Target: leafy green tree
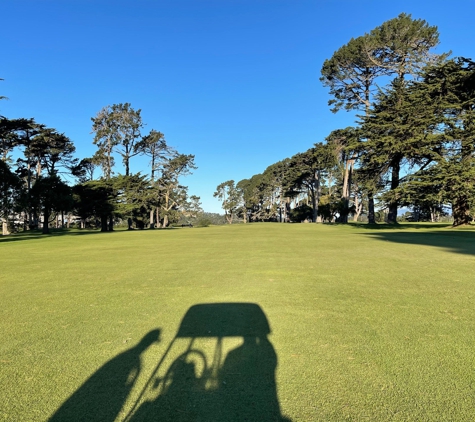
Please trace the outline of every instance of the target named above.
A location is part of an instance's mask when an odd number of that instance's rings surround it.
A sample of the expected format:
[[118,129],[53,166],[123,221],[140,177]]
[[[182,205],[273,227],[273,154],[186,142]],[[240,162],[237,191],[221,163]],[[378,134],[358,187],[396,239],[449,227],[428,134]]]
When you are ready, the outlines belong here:
[[311,207],[306,204],[301,204],[293,208],[290,212],[290,219],[294,222],[301,222],[307,220],[311,220],[313,217],[313,211],[312,207]]
[[136,110],[132,108],[130,103],[112,104],[111,111],[112,127],[114,128],[115,148],[116,152],[122,157],[126,176],[130,176],[130,159],[141,152],[136,147],[137,144],[141,135],[140,131],[143,126],[140,109]]
[[225,212],[225,217],[228,223],[232,225],[233,218],[237,213],[241,206],[242,200],[242,194],[241,190],[236,187],[234,180],[229,180],[218,185],[213,195],[215,197],[222,202],[222,207]]
[[362,128],[366,141],[360,144],[362,151],[362,162],[367,171],[380,176],[389,174],[389,192],[383,196],[388,204],[388,223],[397,223],[397,212],[400,202],[398,195],[398,188],[401,182],[401,170],[404,166],[407,171],[427,168],[438,155],[440,148],[440,137],[433,134],[436,128],[432,113],[418,95],[417,82],[405,87],[401,87],[401,81],[397,79],[391,83],[394,88],[380,93],[369,114],[364,120]]
[[94,180],[94,171],[97,166],[96,161],[92,158],[83,158],[78,163],[74,163],[70,168],[72,175],[78,179],[81,184],[85,182]]
[[50,176],[40,176],[36,181],[31,192],[33,205],[41,210],[43,215],[43,221],[42,234],[49,234],[49,228],[50,218],[54,212],[59,212],[65,210],[71,202],[72,194],[70,187],[60,179],[58,175],[54,174]]
[[336,157],[333,149],[327,144],[318,143],[313,147],[303,153],[296,154],[290,159],[289,168],[286,178],[286,186],[288,191],[306,191],[310,198],[313,211],[312,222],[317,222],[318,208],[321,195],[321,189],[324,175],[328,172],[330,168],[334,167],[336,162]]
[[[439,186],[445,200],[452,205],[452,213],[454,220],[454,226],[469,224],[473,218],[471,211],[474,206],[475,188],[475,82],[475,61],[463,58],[456,58],[444,63],[440,64],[427,69],[424,76],[424,81],[417,86],[424,96],[425,107],[433,118],[432,124],[443,139],[443,148],[439,152],[439,156],[435,168],[431,170],[434,182]],[[421,177],[427,176],[423,173]]]
[[396,75],[396,78],[402,81],[408,76],[416,78],[424,67],[428,64],[438,63],[444,60],[448,54],[435,54],[430,51],[439,44],[439,33],[436,26],[430,26],[424,19],[413,19],[410,14],[402,13],[397,17],[385,22],[371,31],[367,40],[367,44],[366,48],[368,56],[374,65],[384,70],[386,75]]
[[120,175],[111,179],[114,192],[115,203],[114,210],[115,216],[124,219],[129,219],[143,222],[146,217],[150,207],[150,203],[153,199],[153,192],[150,186],[150,183],[145,176],[139,173],[127,176]]
[[236,188],[242,193],[242,203],[243,211],[249,219],[249,221],[259,221],[264,217],[266,205],[268,202],[267,196],[268,186],[265,177],[261,174],[257,174],[248,179],[243,179],[236,184]]
[[102,180],[89,181],[74,186],[73,191],[74,205],[75,213],[80,216],[83,222],[92,217],[96,217],[100,220],[101,230],[103,232],[110,231],[113,227],[110,223],[113,219],[113,214],[115,209],[116,195],[113,188],[112,181]]
[[344,129],[339,129],[331,132],[326,141],[330,146],[334,148],[338,163],[339,170],[342,174],[342,185],[340,217],[340,223],[348,223],[348,215],[350,208],[350,198],[351,194],[352,178],[354,171],[355,162],[357,157],[357,149],[359,142],[359,137],[357,129],[352,127],[349,127]]
[[375,64],[368,52],[368,46],[374,43],[369,40],[370,35],[365,35],[354,39],[352,38],[348,43],[337,50],[330,59],[325,60],[321,70],[322,75],[320,79],[325,86],[328,87],[333,98],[329,100],[328,104],[332,107],[331,111],[335,113],[343,108],[348,111],[352,110],[369,109],[377,78],[387,73],[384,68]]
[[182,204],[182,212],[184,217],[190,219],[196,219],[199,215],[203,213],[203,210],[201,206],[200,197],[193,195],[192,194],[184,204]]
[[19,132],[24,127],[25,119],[8,119],[5,117],[0,117],[0,153],[1,159],[5,162],[11,161],[9,154],[16,147],[20,146]]
[[113,111],[111,106],[106,106],[99,111],[95,117],[91,118],[93,123],[92,128],[92,132],[95,134],[93,143],[98,146],[98,150],[94,156],[94,160],[101,165],[104,177],[107,181],[111,178],[113,173],[113,168],[115,161],[113,155],[114,148],[120,142],[116,134],[118,129],[114,118]]
[[57,132],[53,129],[41,126],[38,133],[34,137],[29,152],[33,156],[37,166],[37,176],[41,175],[43,169],[45,169],[48,175],[51,176],[58,173],[60,170],[67,171],[76,164],[76,160],[72,157],[75,151],[75,147],[71,140],[66,136]]
[[9,234],[8,227],[8,221],[12,213],[18,209],[18,205],[22,194],[22,183],[20,179],[16,174],[12,172],[8,165],[4,160],[0,160],[0,217],[2,220],[2,234],[5,235]]
[[187,198],[186,189],[180,185],[179,180],[182,177],[191,174],[193,170],[197,168],[194,162],[194,155],[176,154],[173,158],[167,159],[162,162],[159,168],[161,175],[156,184],[160,199],[161,215],[163,219],[163,227],[167,227],[172,214],[175,215]]
[[[151,178],[151,182],[152,186],[155,186],[155,174],[164,160],[172,158],[174,153],[173,149],[167,145],[164,134],[152,129],[149,134],[143,137],[135,146],[135,151],[150,158]],[[157,209],[158,203],[155,207],[151,206],[149,219],[150,221],[150,228],[154,228],[154,208]]]
[[[419,71],[428,64],[444,60],[446,54],[436,55],[431,53],[431,49],[440,43],[437,28],[420,19],[412,19],[411,15],[402,13],[397,17],[386,22],[361,37],[354,39],[334,53],[331,59],[326,60],[322,68],[322,83],[330,88],[330,92],[334,98],[328,103],[333,106],[332,112],[336,112],[342,108],[349,110],[362,110],[368,118],[374,91],[380,78],[395,78],[399,80],[397,85],[398,89],[405,90],[407,77],[416,77]],[[368,192],[369,223],[374,223],[374,192]],[[394,203],[391,210],[391,219],[394,214]],[[370,151],[376,155],[378,151]],[[376,173],[375,180],[379,177]]]

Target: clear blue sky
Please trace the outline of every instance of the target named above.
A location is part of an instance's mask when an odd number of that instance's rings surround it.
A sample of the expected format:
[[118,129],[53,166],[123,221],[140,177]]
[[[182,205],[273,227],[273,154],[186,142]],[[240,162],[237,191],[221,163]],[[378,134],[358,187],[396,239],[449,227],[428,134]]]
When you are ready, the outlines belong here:
[[[475,5],[474,0],[454,1],[275,0],[131,0],[127,1],[77,0],[3,0],[0,8],[1,24],[0,41],[2,57],[0,63],[0,93],[10,99],[0,102],[0,113],[11,118],[30,117],[69,136],[75,142],[79,159],[91,155],[96,151],[92,141],[90,118],[106,105],[130,102],[135,109],[141,108],[146,132],[153,128],[165,133],[167,141],[180,152],[195,155],[198,169],[184,180],[191,194],[200,195],[205,211],[220,212],[220,204],[212,196],[217,184],[230,179],[240,180],[261,172],[270,164],[308,149],[316,142],[322,141],[332,130],[353,124],[353,117],[344,111],[332,115],[327,105],[328,93],[319,80],[321,65],[342,45],[403,12],[425,20],[439,28],[441,44],[437,52],[452,50],[453,54],[475,59],[473,20]],[[147,172],[146,160],[134,159],[131,170]]]

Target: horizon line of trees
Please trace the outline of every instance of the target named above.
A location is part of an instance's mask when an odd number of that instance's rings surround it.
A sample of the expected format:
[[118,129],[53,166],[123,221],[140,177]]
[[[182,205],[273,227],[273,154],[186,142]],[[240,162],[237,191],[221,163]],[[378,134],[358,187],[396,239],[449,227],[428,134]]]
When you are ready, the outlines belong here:
[[271,165],[262,173],[237,182],[230,180],[219,184],[214,194],[221,202],[229,224],[237,217],[245,221],[336,221],[347,224],[349,215],[355,220],[365,213],[370,224],[376,223],[378,213],[375,209],[375,201],[388,223],[397,224],[398,209],[409,206],[413,211],[413,219],[436,221],[451,207],[454,226],[470,224],[475,214],[475,62],[463,57],[449,58],[449,53],[437,54],[432,51],[440,43],[437,27],[403,13],[360,37],[352,39],[323,63],[320,79],[332,96],[329,105],[334,113],[344,110],[356,113],[356,126],[333,130],[326,138],[309,149]]
[[[10,119],[0,115],[0,216],[2,220],[2,234],[8,234],[12,221],[16,221],[25,230],[38,229],[41,224],[43,233],[48,233],[50,224],[61,221],[61,226],[69,225],[73,216],[79,217],[82,229],[87,224],[105,231],[113,231],[114,224],[120,221],[127,221],[131,230],[133,221],[139,229],[148,224],[150,228],[165,227],[181,218],[193,218],[202,213],[200,197],[188,194],[188,188],[179,182],[182,177],[191,174],[196,167],[193,155],[181,154],[167,144],[164,134],[153,129],[147,135],[142,135],[143,123],[140,109],[136,110],[128,103],[103,107],[92,119],[93,142],[98,148],[93,156],[81,159],[74,158],[75,146],[67,136],[32,119]],[[139,155],[149,158],[148,174],[132,173],[130,169],[130,160]],[[116,173],[116,158],[121,158],[125,174]],[[95,178],[96,169],[101,169],[102,175]],[[69,185],[68,180],[74,180],[74,185]]]

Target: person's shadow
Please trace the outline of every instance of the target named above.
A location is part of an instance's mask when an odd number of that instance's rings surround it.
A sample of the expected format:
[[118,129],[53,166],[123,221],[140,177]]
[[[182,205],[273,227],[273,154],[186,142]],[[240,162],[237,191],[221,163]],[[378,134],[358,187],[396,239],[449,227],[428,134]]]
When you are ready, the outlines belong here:
[[[281,413],[277,393],[275,375],[277,364],[277,355],[268,338],[270,328],[266,317],[259,305],[250,303],[217,303],[195,305],[188,310],[183,319],[177,334],[157,366],[148,383],[149,393],[143,395],[155,398],[136,405],[126,420],[135,422],[144,421],[207,421],[211,422],[224,421],[288,421]],[[181,338],[191,339],[187,350],[174,360],[162,378],[158,376],[160,366],[175,341]],[[211,365],[207,360],[205,352],[199,349],[195,340],[200,337],[209,338],[216,338],[216,347]],[[222,350],[225,337],[242,337],[243,343],[228,353],[223,362]],[[201,373],[197,369],[197,365],[202,368]]]
[[53,415],[48,421],[52,422],[90,421],[105,422],[114,421],[121,410],[141,371],[141,354],[154,343],[160,341],[160,328],[147,333],[138,344],[110,360],[90,377],[77,391],[73,393]]

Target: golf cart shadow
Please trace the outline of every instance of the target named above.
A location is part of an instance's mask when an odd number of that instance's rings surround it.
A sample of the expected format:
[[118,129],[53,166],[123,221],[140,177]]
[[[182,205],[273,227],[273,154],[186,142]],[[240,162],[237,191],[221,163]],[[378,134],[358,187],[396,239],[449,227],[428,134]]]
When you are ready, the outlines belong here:
[[277,357],[274,349],[268,338],[270,327],[264,312],[257,304],[247,303],[194,304],[186,313],[176,335],[155,368],[126,420],[135,422],[156,420],[165,421],[276,421],[289,420],[282,417],[277,396],[275,374],[277,363]]

